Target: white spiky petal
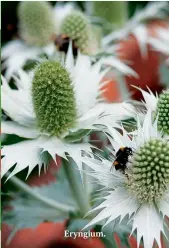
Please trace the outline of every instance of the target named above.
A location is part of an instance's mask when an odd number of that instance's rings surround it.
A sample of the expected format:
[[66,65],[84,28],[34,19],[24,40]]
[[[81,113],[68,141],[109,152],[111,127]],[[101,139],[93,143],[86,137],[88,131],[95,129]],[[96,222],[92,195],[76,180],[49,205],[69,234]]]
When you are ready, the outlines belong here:
[[[2,168],[1,172],[2,176],[14,165],[16,164],[15,168],[10,176],[15,174],[25,168],[29,166],[28,176],[37,163],[41,169],[42,164],[46,165],[46,161],[44,159],[43,152],[48,151],[55,161],[56,154],[66,159],[66,153],[75,160],[79,167],[81,168],[82,164],[80,161],[82,151],[91,152],[91,145],[88,143],[81,143],[77,144],[71,143],[67,143],[64,138],[69,133],[65,133],[62,138],[51,136],[49,134],[40,132],[36,125],[36,116],[33,107],[31,91],[32,81],[33,75],[20,70],[17,76],[14,77],[17,90],[10,88],[5,78],[2,77],[2,107],[5,112],[13,121],[2,121],[2,133],[7,134],[14,134],[21,137],[30,139],[12,145],[4,146],[2,150],[2,154],[4,157],[2,160]],[[132,107],[128,103],[110,104],[100,101],[102,83],[100,83],[106,71],[100,72],[101,64],[97,63],[92,66],[89,57],[79,54],[75,64],[71,47],[70,45],[67,57],[66,56],[65,66],[69,72],[71,77],[76,101],[77,115],[76,126],[69,131],[73,132],[82,129],[97,129],[105,124],[116,125],[116,121],[125,118],[133,116],[134,112]]]
[[165,14],[163,11],[167,6],[168,3],[166,2],[162,2],[158,3],[150,3],[142,10],[137,10],[134,15],[123,28],[114,32],[113,32],[105,37],[104,37],[103,41],[103,45],[106,45],[114,40],[118,40],[126,38],[129,34],[133,32],[140,24],[148,20],[154,19],[154,17],[158,18],[162,18],[166,15]]
[[161,243],[160,239],[161,233],[160,231],[164,232],[163,227],[163,221],[161,217],[160,218],[160,214],[154,205],[143,205],[138,210],[133,219],[133,232],[136,228],[137,230],[137,240],[138,248],[142,237],[143,237],[144,242],[144,246],[145,248],[149,248],[153,247],[154,240],[156,240],[157,244],[158,244],[159,248],[161,247]]
[[[33,46],[29,45],[21,39],[16,39],[18,40],[13,40],[9,42],[2,47],[1,53],[1,57],[3,61],[2,66],[3,69],[6,69],[5,76],[8,81],[9,81],[15,72],[24,67],[26,63],[30,60],[39,60],[40,55],[45,54],[49,57],[55,55],[56,49],[54,44],[49,42],[49,44],[43,47]],[[54,15],[57,33],[59,33],[60,29],[60,25],[64,17],[68,14],[73,10],[74,6],[73,4],[65,4],[57,3],[54,8]]]
[[147,45],[149,42],[148,31],[146,23],[147,22],[152,19],[156,18],[157,19],[161,19],[165,17],[166,15],[164,9],[169,7],[167,2],[158,2],[160,3],[154,2],[156,3],[150,3],[142,10],[137,9],[137,10],[132,18],[128,21],[124,27],[119,30],[113,32],[109,34],[103,38],[102,44],[106,51],[107,49],[111,50],[115,46],[110,44],[116,40],[121,40],[125,39],[130,36],[129,35],[133,34],[136,39],[139,45],[141,54],[145,57],[147,54]]
[[132,86],[141,92],[144,100],[143,102],[147,110],[152,111],[150,112],[155,112],[157,108],[158,99],[158,95],[157,94],[155,95],[147,86],[147,91],[143,90],[142,89],[135,86]]
[[165,28],[161,28],[157,29],[156,34],[157,34],[156,37],[150,37],[149,40],[150,46],[151,44],[153,48],[158,51],[165,55],[166,55],[167,59],[167,63],[169,63],[169,26]]
[[69,14],[76,8],[75,3],[71,2],[72,3],[66,3],[66,4],[62,2],[57,2],[54,7],[54,11],[55,23],[57,24],[56,27],[58,34],[60,31],[61,24],[64,18]]
[[[98,159],[88,158],[82,158],[83,162],[93,170],[87,171],[93,178],[95,183],[97,182],[105,188],[101,189],[107,194],[102,198],[103,202],[96,207],[90,212],[95,212],[96,210],[97,216],[84,228],[105,220],[105,225],[119,217],[121,221],[126,215],[133,224],[132,232],[137,229],[137,243],[138,247],[143,236],[144,248],[152,248],[155,239],[160,248],[161,247],[160,236],[161,232],[165,234],[163,226],[165,223],[164,215],[169,217],[169,188],[159,201],[150,203],[147,202],[141,203],[132,192],[128,190],[127,184],[128,178],[124,174],[112,167],[112,162],[106,160],[102,158],[98,157]],[[152,112],[148,111],[142,124],[142,122],[138,116],[137,123],[137,129],[133,136],[129,135],[126,130],[122,127],[122,132],[118,132],[115,128],[108,127],[109,132],[108,137],[113,148],[112,154],[115,159],[117,151],[122,147],[130,147],[136,153],[144,144],[153,139],[164,140],[157,129],[157,119],[152,123]],[[132,169],[132,159],[130,164],[128,164],[128,168]]]
[[2,64],[2,68],[5,69],[6,69],[5,76],[8,81],[10,80],[14,73],[15,73],[24,66],[25,66],[26,62],[30,60],[34,60],[36,61],[40,55],[44,53],[48,55],[46,56],[50,56],[55,50],[55,48],[53,44],[50,44],[44,47],[39,47],[27,45],[24,41],[20,40],[13,40],[9,42],[4,46],[2,47],[1,56],[2,60],[4,61]]

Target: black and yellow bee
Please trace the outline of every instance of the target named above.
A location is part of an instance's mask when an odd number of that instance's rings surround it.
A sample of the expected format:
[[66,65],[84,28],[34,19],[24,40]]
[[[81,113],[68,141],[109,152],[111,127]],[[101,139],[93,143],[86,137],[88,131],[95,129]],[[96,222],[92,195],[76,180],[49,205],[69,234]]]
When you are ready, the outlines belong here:
[[[66,35],[65,34],[61,34],[57,36],[54,41],[55,45],[59,51],[66,53],[67,53],[69,45],[71,39]],[[75,41],[72,41],[73,55],[76,56],[77,56],[77,51],[78,49],[75,44]]]
[[129,155],[130,157],[133,153],[132,149],[129,147],[122,147],[117,151],[115,161],[113,162],[113,166],[114,166],[116,170],[120,170],[124,172],[125,172],[126,167],[127,169],[127,164],[129,161]]

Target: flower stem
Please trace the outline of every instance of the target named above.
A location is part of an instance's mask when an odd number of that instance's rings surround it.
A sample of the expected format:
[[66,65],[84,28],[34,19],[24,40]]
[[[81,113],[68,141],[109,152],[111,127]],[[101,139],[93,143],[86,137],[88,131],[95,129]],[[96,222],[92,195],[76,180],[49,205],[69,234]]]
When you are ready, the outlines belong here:
[[[82,165],[82,169],[87,171],[86,172],[87,173],[83,173],[83,185],[86,195],[88,198],[88,202],[90,201],[91,189],[91,184],[89,184],[89,174],[88,176],[87,172],[89,169],[90,168],[86,167],[83,163]],[[88,136],[84,136],[83,139],[83,143],[89,143],[90,139],[90,137]],[[86,155],[87,157],[87,154]]]
[[[89,181],[89,177],[87,173],[83,173],[83,186],[87,199],[88,197],[88,201],[89,203],[90,195],[90,188]],[[82,167],[83,171],[85,169],[87,172],[88,167],[87,170],[83,164]]]
[[15,176],[14,176],[9,179],[11,183],[12,183],[18,188],[24,192],[28,194],[34,198],[42,202],[50,207],[54,208],[62,212],[66,212],[66,213],[71,211],[75,211],[74,207],[68,206],[64,204],[63,204],[51,199],[44,196],[43,196],[34,190],[33,187],[28,186],[27,184],[23,182],[18,178]]
[[79,207],[80,213],[82,217],[90,210],[90,206],[89,204],[88,197],[86,197],[86,195],[84,191],[79,177],[75,168],[74,169],[71,162],[70,164],[67,160],[63,159],[62,161],[65,172],[66,175],[74,197],[76,200]]

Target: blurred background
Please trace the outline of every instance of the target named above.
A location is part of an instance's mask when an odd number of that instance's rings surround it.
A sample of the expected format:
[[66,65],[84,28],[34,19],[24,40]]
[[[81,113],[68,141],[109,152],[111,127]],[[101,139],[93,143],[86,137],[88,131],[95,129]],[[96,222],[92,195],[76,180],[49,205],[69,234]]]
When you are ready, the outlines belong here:
[[[146,58],[142,56],[139,44],[133,34],[129,34],[125,39],[118,40],[117,44],[120,44],[122,48],[117,56],[123,61],[130,61],[130,65],[134,71],[136,71],[139,77],[124,76],[125,91],[120,87],[117,78],[112,75],[109,79],[109,83],[106,87],[104,95],[108,102],[115,102],[125,100],[125,95],[132,100],[141,101],[141,96],[140,92],[131,86],[134,85],[146,90],[147,86],[154,92],[160,93],[165,88],[169,86],[169,78],[168,67],[165,66],[163,54],[153,50],[149,45]],[[63,236],[64,230],[68,224],[67,221],[55,224],[47,221],[38,226],[32,235],[32,229],[22,229],[14,238],[13,243],[8,246],[5,243],[12,229],[9,225],[3,223],[3,230],[2,234],[3,248],[55,248],[93,248],[94,245],[97,248],[113,248],[117,247],[122,248],[127,247],[136,248],[137,246],[134,235],[130,239],[128,236],[128,229],[118,227],[115,233],[114,237],[116,244],[114,244],[98,239],[94,239],[90,242],[80,239],[77,241],[68,240],[67,242],[63,241]],[[19,38],[18,29],[17,6],[18,8],[19,1],[3,1],[1,4],[1,20],[2,29],[1,42],[2,47],[10,41]],[[32,186],[43,186],[56,181],[57,169],[55,164],[51,163],[46,173],[41,173],[40,178],[38,175],[38,168],[34,169],[26,183]],[[5,206],[12,198],[11,192],[15,192],[17,195],[17,189],[9,182],[5,183],[5,178],[2,181],[2,204]],[[127,3],[128,20],[133,17],[137,10],[143,10],[150,3],[147,1],[133,1]],[[165,27],[168,23],[169,16],[165,19],[154,18],[145,24],[150,35],[154,35],[156,27]],[[88,7],[87,2],[80,1],[75,2],[75,4],[80,10],[85,11]],[[99,140],[103,140],[98,144],[103,150],[106,141],[94,133],[92,139]],[[17,174],[18,178],[24,181],[27,174],[27,168],[25,170]],[[6,139],[4,144],[14,143],[18,142],[17,137],[13,136],[11,140]],[[57,1],[49,1],[53,7],[57,4]],[[35,243],[29,243],[29,239],[36,240]],[[66,5],[69,1],[61,1]],[[97,231],[101,230],[101,227],[97,226]],[[104,3],[105,7],[109,4],[105,1]],[[105,36],[108,32],[105,29]],[[89,14],[91,12],[89,8],[88,10]],[[32,245],[36,243],[37,246]]]
[[[17,26],[18,22],[17,15],[17,8],[19,1],[2,1],[1,6],[1,13],[2,31],[2,45],[6,42],[12,39],[17,36]],[[133,13],[134,15],[136,9],[139,7],[139,9],[147,5],[148,1],[131,1],[133,2],[128,2],[128,13],[129,17],[133,16]],[[81,1],[77,1],[76,3],[82,11],[83,10],[85,9],[85,2]],[[53,6],[55,5],[57,1],[49,1]],[[66,3],[72,1],[61,1]]]
[[[159,55],[151,49],[148,48],[148,54],[147,58],[142,59],[141,49],[136,38],[133,34],[129,34],[125,39],[119,40],[118,44],[119,44],[123,47],[119,53],[120,59],[125,62],[130,60],[131,64],[131,67],[139,74],[139,78],[126,77],[125,80],[126,87],[133,99],[140,100],[141,95],[138,91],[134,90],[131,86],[133,84],[137,86],[141,86],[144,90],[147,86],[151,87],[153,92],[161,91],[166,83],[165,76],[162,77],[160,73],[161,72],[160,61]],[[7,42],[13,39],[17,39],[19,36],[18,32],[18,28],[17,7],[20,1],[3,1],[2,4],[2,46]],[[126,91],[122,92],[117,85],[112,77],[112,82],[108,85],[108,89],[106,95],[109,101],[113,100],[118,101],[124,98]],[[131,1],[126,2],[127,12],[127,19],[129,20],[139,11],[146,7],[149,2],[147,1]],[[159,19],[155,17],[147,21],[147,27],[149,34],[153,34],[155,32],[155,28],[165,26],[165,20],[163,23],[162,18]],[[95,4],[97,13],[98,14],[102,13],[102,17],[106,24],[111,29],[106,30],[102,30],[103,34],[107,34],[113,30],[110,25],[113,19],[111,21],[106,13],[107,10],[99,13],[100,5],[97,10],[97,4]],[[79,9],[93,15],[90,5],[87,5],[87,2],[83,1],[76,1],[78,2],[73,2]],[[53,7],[56,6],[57,1],[51,1],[50,3]],[[105,9],[109,7],[109,2],[104,1]],[[70,3],[72,1],[62,1],[63,4]],[[114,14],[118,13],[118,9]],[[118,15],[113,18],[118,19],[117,18]]]

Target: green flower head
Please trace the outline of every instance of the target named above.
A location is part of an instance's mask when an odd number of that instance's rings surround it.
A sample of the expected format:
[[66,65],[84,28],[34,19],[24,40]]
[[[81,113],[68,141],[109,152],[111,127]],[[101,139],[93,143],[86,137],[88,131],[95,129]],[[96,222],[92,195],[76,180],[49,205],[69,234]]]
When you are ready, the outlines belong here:
[[32,88],[32,93],[34,108],[36,114],[37,120],[37,124],[41,131],[49,134],[55,136],[60,136],[69,130],[69,128],[73,127],[76,121],[76,106],[74,93],[72,84],[69,73],[67,71],[59,62],[50,61],[46,61],[39,66],[35,72]]
[[165,134],[169,135],[169,90],[167,90],[163,92],[159,97],[157,105],[156,116],[158,113],[158,129],[162,131]]
[[132,163],[133,165],[128,174],[128,188],[130,192],[136,196],[136,197],[141,203],[148,202],[150,203],[154,201],[157,201],[163,196],[167,189],[169,184],[169,144],[167,141],[158,139],[153,139],[149,141],[142,145],[133,157]]
[[75,41],[75,45],[84,53],[88,53],[89,42],[91,33],[91,28],[87,19],[83,13],[79,11],[73,11],[73,12],[65,17],[61,26],[61,33],[68,35],[71,39]]
[[51,40],[55,32],[55,28],[52,8],[48,2],[36,1],[24,1],[19,3],[18,11],[19,25],[19,33],[22,38],[23,39],[29,44],[41,46],[48,44]]

